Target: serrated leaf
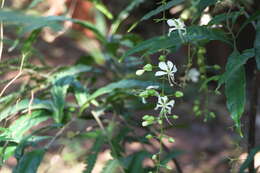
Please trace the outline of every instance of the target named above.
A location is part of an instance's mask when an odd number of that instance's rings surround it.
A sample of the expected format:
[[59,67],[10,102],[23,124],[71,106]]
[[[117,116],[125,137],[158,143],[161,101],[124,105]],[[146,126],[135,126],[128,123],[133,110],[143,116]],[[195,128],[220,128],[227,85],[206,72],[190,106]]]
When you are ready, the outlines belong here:
[[[226,80],[225,87],[225,94],[227,98],[227,107],[235,124],[236,129],[241,136],[242,136],[240,119],[244,111],[245,104],[246,100],[246,86],[245,71],[243,66],[241,66],[236,70],[229,76],[229,80]],[[239,55],[238,51],[234,51],[230,56],[228,60],[227,67],[226,71],[233,70],[228,68],[230,68],[231,61],[232,63]]]
[[153,155],[145,151],[139,151],[141,152],[137,152],[127,157],[122,160],[122,163],[127,170],[127,172],[132,173],[136,173],[136,172],[140,173],[144,173],[144,170],[142,166],[143,162],[144,159],[147,158],[151,157]]
[[255,46],[254,44],[255,50],[255,58],[257,66],[257,68],[260,72],[260,20],[258,20],[256,29],[256,33]]
[[[0,113],[0,121],[1,121],[11,115],[17,114],[18,112],[23,111],[27,109],[28,109],[30,100],[26,99],[21,101],[15,105],[10,106],[5,109],[1,112]],[[31,106],[31,110],[39,109],[43,109],[51,111],[52,109],[51,103],[48,101],[38,100],[40,99],[34,99],[34,100]]]
[[71,84],[74,80],[74,77],[68,76],[60,79],[55,82],[51,90],[51,93],[53,101],[53,111],[54,120],[58,123],[62,123],[64,115],[64,109],[66,101],[65,100],[67,93],[68,90]]
[[43,149],[39,149],[27,153],[19,160],[17,166],[14,168],[13,173],[36,173],[39,166],[44,156],[45,152],[45,150]]
[[10,130],[6,133],[12,135],[9,137],[13,137],[13,139],[19,143],[19,141],[21,141],[25,133],[29,130],[34,126],[36,126],[40,123],[47,120],[50,116],[44,111],[35,111],[30,114],[24,115],[13,122],[8,129]]
[[102,173],[119,173],[120,171],[119,172],[120,163],[119,161],[115,159],[116,160],[111,160],[107,161],[106,165],[105,166],[101,172]]
[[105,141],[105,136],[101,135],[100,134],[94,143],[91,149],[90,150],[91,153],[89,154],[88,155],[86,162],[87,166],[83,173],[91,173],[95,165],[97,158],[98,154],[100,151]]

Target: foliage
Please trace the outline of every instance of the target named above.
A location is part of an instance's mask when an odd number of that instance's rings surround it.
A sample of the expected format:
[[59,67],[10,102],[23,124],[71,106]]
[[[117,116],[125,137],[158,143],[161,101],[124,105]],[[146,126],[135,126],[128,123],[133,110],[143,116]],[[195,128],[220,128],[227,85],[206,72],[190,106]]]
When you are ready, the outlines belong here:
[[[181,97],[185,97],[185,91],[192,82],[197,83],[200,89],[200,95],[212,93],[223,93],[226,97],[226,106],[234,123],[234,127],[240,136],[244,135],[241,118],[245,111],[247,102],[247,90],[248,81],[245,69],[248,62],[252,59],[256,62],[256,70],[260,71],[260,31],[259,10],[249,14],[247,8],[242,2],[233,0],[230,5],[214,0],[194,0],[190,1],[178,0],[161,0],[157,7],[146,14],[133,24],[128,31],[132,31],[146,20],[154,20],[156,24],[163,25],[161,33],[145,40],[138,34],[120,32],[120,27],[133,11],[147,1],[143,0],[134,0],[116,15],[100,0],[90,0],[95,8],[96,19],[100,22],[93,23],[69,17],[65,14],[58,16],[43,16],[35,12],[36,7],[43,3],[41,0],[34,0],[24,9],[19,10],[10,8],[0,9],[0,20],[4,26],[13,29],[16,37],[13,41],[1,38],[2,43],[11,45],[9,51],[21,52],[17,58],[0,60],[1,74],[5,75],[14,70],[18,71],[17,76],[10,80],[4,79],[1,83],[3,89],[0,95],[0,150],[1,166],[13,155],[17,160],[17,164],[13,170],[14,173],[32,173],[36,172],[46,154],[58,138],[69,139],[62,135],[67,128],[77,120],[94,123],[89,131],[71,132],[72,139],[88,140],[93,142],[92,146],[86,154],[84,173],[91,173],[96,163],[98,155],[106,147],[110,149],[112,159],[108,161],[103,168],[102,173],[121,172],[125,173],[146,172],[159,172],[172,170],[168,163],[173,162],[179,172],[177,158],[183,154],[179,149],[167,149],[164,143],[165,139],[174,144],[175,139],[166,133],[166,125],[175,126],[172,122],[178,119],[174,107]],[[87,56],[79,58],[77,62],[69,66],[62,66],[52,67],[46,64],[46,60],[41,58],[36,43],[41,41],[41,34],[48,29],[55,33],[60,33],[66,29],[64,22],[70,22],[78,25],[92,32],[94,36],[89,39],[99,45],[95,49],[91,49],[86,52]],[[207,57],[207,44],[216,42],[226,45],[232,52],[227,59],[226,66],[221,74],[219,65],[209,65],[208,60],[212,57]],[[238,37],[246,26],[253,26],[256,33],[253,48],[240,50],[237,43]],[[125,147],[126,143],[137,142],[143,145],[153,145],[153,139],[159,143],[159,151],[154,153],[142,150],[128,154]],[[205,107],[201,110],[201,101],[198,96],[193,109],[196,116],[205,115],[205,121],[216,116],[214,112]],[[187,46],[188,54],[185,60],[186,64],[178,66],[172,62],[172,54]],[[248,158],[240,168],[241,173],[248,167],[259,147],[250,152]],[[181,9],[178,15],[178,19],[167,18],[169,9],[177,6]],[[136,111],[146,111],[156,109],[141,119],[136,120]],[[220,15],[213,10],[224,7],[229,10]],[[199,22],[204,19],[206,13],[212,17],[205,25]],[[21,77],[25,77],[29,80],[20,84],[14,83]],[[146,158],[154,164],[150,167],[142,164]],[[145,135],[135,134],[138,127],[145,131]],[[213,81],[217,82],[218,86],[215,90],[211,90]],[[7,92],[10,86],[16,86],[17,90]],[[239,22],[238,18],[246,18],[238,29]],[[39,60],[39,64],[32,64],[33,60]],[[67,35],[73,38],[73,31]],[[225,89],[220,88],[225,84]],[[155,104],[152,100],[157,100]]]

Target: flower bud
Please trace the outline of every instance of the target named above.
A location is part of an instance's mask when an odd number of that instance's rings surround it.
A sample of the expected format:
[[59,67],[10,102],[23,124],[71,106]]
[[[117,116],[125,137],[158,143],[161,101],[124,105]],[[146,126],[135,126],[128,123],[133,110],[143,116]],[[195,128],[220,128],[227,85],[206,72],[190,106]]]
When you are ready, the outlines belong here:
[[149,134],[145,136],[145,138],[150,139],[152,139],[154,137],[150,134]]
[[159,57],[159,61],[165,61],[166,60],[166,56],[164,55],[160,55]]
[[184,93],[183,95],[183,92],[179,91],[176,91],[175,93],[175,97],[180,98],[178,97],[183,97]]
[[169,136],[168,140],[170,143],[174,143],[175,142],[174,138],[170,137]]
[[151,64],[146,64],[143,68],[143,70],[148,71],[152,71],[153,67]]
[[136,75],[139,76],[144,75],[142,74],[146,71],[142,69],[136,71]]

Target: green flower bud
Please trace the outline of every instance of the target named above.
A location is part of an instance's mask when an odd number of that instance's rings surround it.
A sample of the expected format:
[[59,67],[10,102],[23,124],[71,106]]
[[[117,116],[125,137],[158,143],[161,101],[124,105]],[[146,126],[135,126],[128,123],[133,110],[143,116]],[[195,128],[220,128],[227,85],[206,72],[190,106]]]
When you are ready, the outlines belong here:
[[148,71],[152,71],[153,67],[151,64],[146,64],[143,68],[143,70]]
[[212,67],[216,70],[220,70],[222,68],[218,65],[215,65]]
[[211,118],[215,118],[216,116],[214,112],[210,112],[209,115]]
[[170,143],[174,143],[175,142],[174,138],[170,137],[169,136],[168,140]]
[[147,119],[151,116],[147,115],[145,115],[141,118],[144,120],[149,120]]
[[163,121],[162,120],[158,120],[158,124],[161,125],[163,124]]
[[193,112],[195,112],[199,111],[199,106],[195,105],[193,108]]
[[148,134],[148,136],[147,134],[145,138],[150,139],[152,139],[154,137],[150,134]]
[[156,160],[157,159],[157,155],[155,154],[153,155],[152,156],[152,160]]
[[165,61],[166,60],[166,56],[164,55],[160,55],[159,57],[159,61]]
[[177,115],[173,115],[172,118],[174,119],[178,119],[180,117]]
[[178,97],[183,97],[184,93],[183,95],[183,92],[179,91],[176,91],[175,93],[175,97],[180,98]]

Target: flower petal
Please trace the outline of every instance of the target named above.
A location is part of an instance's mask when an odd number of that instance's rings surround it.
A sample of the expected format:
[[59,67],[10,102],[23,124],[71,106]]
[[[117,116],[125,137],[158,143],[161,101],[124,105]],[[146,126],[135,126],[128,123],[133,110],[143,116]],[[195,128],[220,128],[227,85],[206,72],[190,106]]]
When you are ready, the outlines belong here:
[[172,100],[166,104],[170,106],[173,107],[175,103],[175,102],[176,101]]
[[169,61],[167,61],[167,65],[170,71],[172,71],[173,66],[174,66],[173,62]]
[[170,27],[175,26],[175,21],[173,19],[169,19],[168,21],[167,19],[167,23]]
[[162,76],[168,74],[166,72],[162,71],[157,71],[155,74],[155,76]]
[[167,64],[164,62],[159,62],[159,65],[158,65],[160,69],[163,69],[161,70],[167,71],[168,69]]
[[177,72],[177,69],[175,65],[174,65],[172,70],[170,70],[174,73]]

